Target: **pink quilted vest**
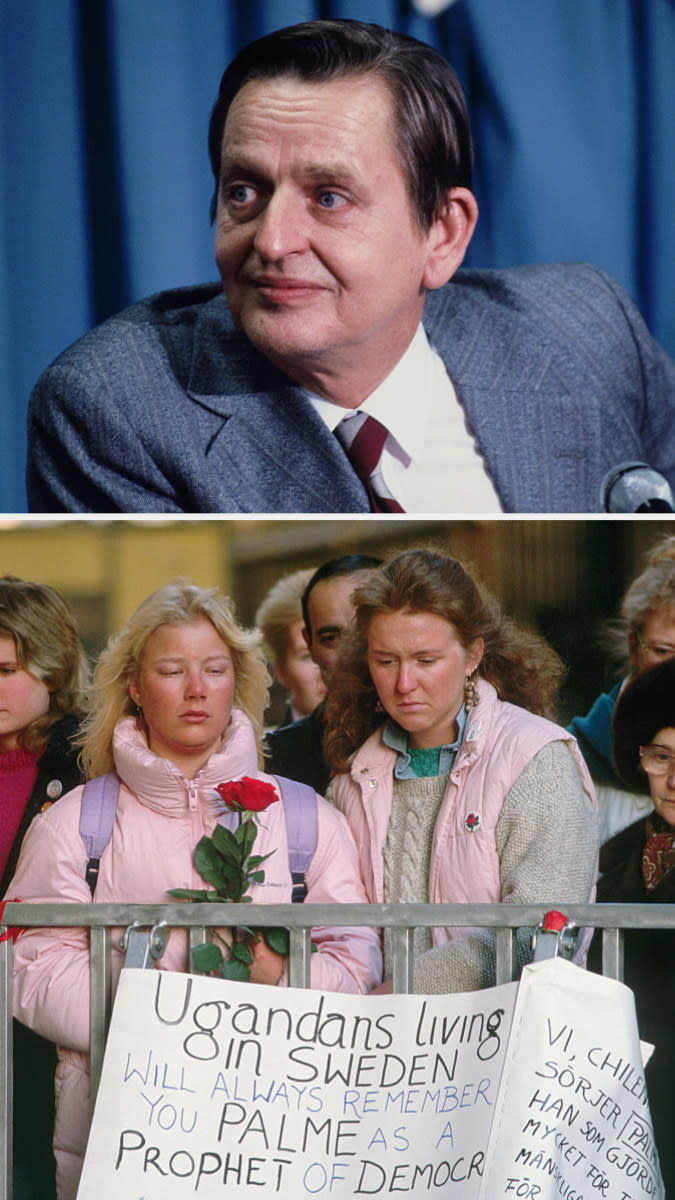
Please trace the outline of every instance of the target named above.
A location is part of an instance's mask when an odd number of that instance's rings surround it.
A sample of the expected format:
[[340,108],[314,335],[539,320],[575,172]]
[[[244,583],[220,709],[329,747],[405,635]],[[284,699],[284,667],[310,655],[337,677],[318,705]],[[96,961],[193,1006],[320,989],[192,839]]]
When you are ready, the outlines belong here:
[[[496,903],[501,901],[496,829],[506,795],[529,761],[549,742],[563,740],[570,744],[591,802],[598,808],[593,785],[574,738],[564,728],[512,704],[500,701],[490,683],[479,681],[479,704],[469,712],[463,738],[436,821],[430,867],[430,900],[435,903]],[[359,850],[362,873],[371,902],[383,902],[383,849],[392,800],[395,752],[384,745],[379,731],[372,735],[355,755],[349,775],[339,776],[333,783],[333,801],[347,816]],[[433,934],[437,944],[452,937],[452,931],[439,929]]]

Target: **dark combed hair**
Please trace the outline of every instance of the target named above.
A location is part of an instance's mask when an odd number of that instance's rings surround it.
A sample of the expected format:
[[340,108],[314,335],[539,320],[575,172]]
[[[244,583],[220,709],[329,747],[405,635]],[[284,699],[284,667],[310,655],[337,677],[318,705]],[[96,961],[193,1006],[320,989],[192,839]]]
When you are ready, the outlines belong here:
[[426,233],[445,207],[449,189],[459,186],[471,188],[473,156],[469,117],[459,80],[445,58],[431,47],[411,37],[376,25],[353,20],[318,20],[295,25],[271,33],[245,46],[225,70],[210,120],[208,146],[216,186],[211,206],[212,221],[217,211],[223,133],[229,108],[236,94],[252,79],[292,76],[309,83],[322,83],[357,75],[378,75],[388,87],[393,101],[396,146],[403,168],[413,211],[420,229]]
[[429,612],[449,621],[464,648],[482,637],[485,650],[477,674],[492,683],[500,698],[552,719],[565,669],[560,657],[544,639],[503,615],[495,598],[456,559],[429,548],[415,548],[399,553],[373,574],[354,591],[355,619],[353,630],[345,635],[344,653],[325,702],[325,754],[333,771],[346,771],[351,756],[373,731],[382,724],[383,717],[367,665],[367,638],[369,623],[376,614],[399,612]]
[[631,790],[649,792],[648,778],[640,766],[639,748],[650,743],[661,729],[675,728],[675,657],[647,668],[634,675],[619,694],[612,718],[612,740],[614,764],[618,774]]
[[311,643],[312,637],[311,623],[309,612],[309,598],[314,587],[321,581],[336,577],[354,575],[364,572],[381,565],[382,559],[361,553],[350,553],[328,560],[320,565],[314,572],[306,585],[301,598],[301,602],[303,618],[308,637]]

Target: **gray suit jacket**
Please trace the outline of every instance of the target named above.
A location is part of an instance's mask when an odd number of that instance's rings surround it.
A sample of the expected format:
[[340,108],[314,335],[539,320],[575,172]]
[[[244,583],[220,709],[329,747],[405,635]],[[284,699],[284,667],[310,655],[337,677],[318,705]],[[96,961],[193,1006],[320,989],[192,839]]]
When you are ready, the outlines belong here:
[[[63,353],[38,381],[29,404],[28,494],[31,512],[356,513],[369,511],[365,492],[340,446],[297,387],[266,360],[235,327],[218,284],[157,294],[104,322]],[[460,271],[445,288],[428,294],[423,317],[428,336],[446,364],[506,512],[600,512],[601,483],[605,473],[621,461],[642,460],[664,473],[675,486],[675,365],[652,339],[631,301],[612,280],[590,266],[559,265],[490,272]]]

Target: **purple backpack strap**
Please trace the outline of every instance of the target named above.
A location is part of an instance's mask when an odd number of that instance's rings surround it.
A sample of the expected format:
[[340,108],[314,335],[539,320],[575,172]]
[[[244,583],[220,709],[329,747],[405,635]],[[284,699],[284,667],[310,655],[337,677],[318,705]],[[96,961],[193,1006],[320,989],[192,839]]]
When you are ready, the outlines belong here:
[[93,898],[98,877],[100,859],[111,838],[116,813],[120,784],[120,780],[116,772],[112,771],[87,782],[84,786],[81,801],[79,831],[89,858],[85,876]]
[[289,867],[293,881],[292,902],[303,902],[307,894],[306,874],[316,849],[318,834],[318,807],[316,793],[309,785],[280,776],[273,776],[279,785],[283,798],[287,832]]

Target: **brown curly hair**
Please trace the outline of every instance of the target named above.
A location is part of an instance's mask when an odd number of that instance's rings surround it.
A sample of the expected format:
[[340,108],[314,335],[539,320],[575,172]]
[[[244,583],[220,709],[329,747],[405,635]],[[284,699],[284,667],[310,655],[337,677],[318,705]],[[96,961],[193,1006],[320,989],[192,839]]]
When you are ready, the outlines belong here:
[[495,598],[456,559],[428,548],[413,548],[397,554],[354,590],[355,621],[351,630],[345,634],[340,664],[325,703],[324,752],[332,771],[345,771],[354,752],[382,722],[382,710],[367,666],[367,633],[373,615],[385,612],[429,612],[449,621],[465,649],[479,637],[484,640],[484,653],[476,673],[493,684],[500,698],[550,718],[555,717],[555,705],[566,667],[551,646],[540,636],[525,629],[503,615]]
[[81,717],[84,710],[84,698],[89,676],[89,669],[75,616],[65,598],[51,586],[9,575],[0,577],[0,635],[13,639],[19,666],[45,685],[50,692],[48,713],[33,720],[18,736],[19,744],[33,751],[41,750],[49,740],[53,727],[65,716]]

